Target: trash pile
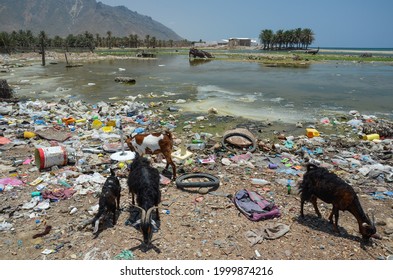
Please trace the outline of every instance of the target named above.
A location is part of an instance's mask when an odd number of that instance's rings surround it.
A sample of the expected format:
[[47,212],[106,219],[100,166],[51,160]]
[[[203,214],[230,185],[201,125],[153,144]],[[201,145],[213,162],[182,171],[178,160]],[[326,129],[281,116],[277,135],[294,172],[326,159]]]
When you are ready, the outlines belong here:
[[[101,102],[92,105],[79,101],[61,100],[55,103],[38,100],[0,103],[0,200],[2,193],[21,195],[14,190],[23,190],[24,204],[17,207],[8,205],[10,200],[5,199],[0,207],[0,231],[14,231],[13,218],[37,219],[37,223],[44,218],[48,209],[72,197],[99,193],[109,171],[109,167],[117,169],[124,188],[126,183],[128,161],[117,161],[112,159],[111,154],[128,150],[122,138],[127,135],[168,130],[174,134],[174,146],[172,156],[180,173],[200,171],[209,173],[222,179],[246,171],[249,187],[267,190],[273,186],[280,186],[285,194],[297,194],[297,185],[305,171],[305,164],[312,163],[323,166],[334,172],[354,186],[358,186],[357,190],[377,200],[393,199],[393,126],[391,122],[377,119],[372,116],[363,116],[356,112],[348,113],[351,120],[342,122],[324,117],[318,123],[304,127],[304,133],[299,135],[280,134],[277,140],[257,139],[256,133],[243,128],[236,128],[226,131],[222,136],[203,132],[198,124],[208,117],[200,117],[181,124],[177,120],[178,111],[172,108],[165,111],[156,105],[126,99],[112,103]],[[167,186],[171,184],[171,172],[161,174],[161,184]],[[166,162],[158,155],[153,165],[162,170]],[[68,215],[80,215],[76,206],[68,208]],[[91,218],[98,209],[96,204],[89,212]],[[51,254],[57,250],[44,250],[42,254]],[[335,133],[324,134],[332,129]]]

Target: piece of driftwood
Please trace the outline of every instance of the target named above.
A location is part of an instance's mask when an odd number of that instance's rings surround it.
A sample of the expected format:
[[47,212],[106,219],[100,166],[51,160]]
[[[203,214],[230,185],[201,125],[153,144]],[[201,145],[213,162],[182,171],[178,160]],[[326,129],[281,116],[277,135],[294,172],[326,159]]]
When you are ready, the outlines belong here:
[[136,83],[136,80],[134,78],[128,77],[116,77],[115,80],[115,82],[126,83],[132,84]]
[[66,67],[68,68],[77,67],[81,67],[84,65],[82,64],[67,64]]

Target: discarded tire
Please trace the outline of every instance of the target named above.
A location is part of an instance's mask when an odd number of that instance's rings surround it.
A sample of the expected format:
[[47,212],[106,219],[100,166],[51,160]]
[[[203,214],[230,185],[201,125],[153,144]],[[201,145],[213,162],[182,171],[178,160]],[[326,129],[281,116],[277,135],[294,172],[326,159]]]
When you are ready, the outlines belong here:
[[[176,179],[176,185],[178,188],[197,187],[202,187],[217,188],[219,185],[219,178],[210,174],[204,173],[190,173],[188,174],[184,174],[180,176]],[[195,179],[195,178],[199,179],[200,178],[204,179],[208,179],[208,181],[197,181],[187,182],[187,180],[191,179]]]
[[245,134],[237,132],[232,132],[234,133],[229,133],[224,136],[222,140],[222,146],[226,148],[226,149],[231,151],[235,151],[236,150],[232,148],[227,145],[226,139],[233,136],[239,136],[245,138],[251,142],[252,143],[252,147],[246,151],[249,152],[253,152],[255,151],[257,146],[256,139],[249,136]]

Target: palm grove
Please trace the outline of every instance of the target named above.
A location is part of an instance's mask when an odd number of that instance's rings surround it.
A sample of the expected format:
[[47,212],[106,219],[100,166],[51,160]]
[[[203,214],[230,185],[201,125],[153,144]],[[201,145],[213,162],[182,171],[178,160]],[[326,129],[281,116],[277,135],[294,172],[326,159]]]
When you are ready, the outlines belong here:
[[176,47],[189,46],[191,43],[186,40],[179,41],[167,40],[158,40],[156,37],[148,35],[142,38],[135,34],[132,34],[128,36],[120,37],[112,36],[112,32],[108,30],[104,37],[99,34],[94,35],[87,31],[81,34],[76,35],[70,34],[65,38],[59,36],[55,36],[52,38],[48,37],[44,31],[41,31],[36,37],[31,30],[18,30],[20,31],[6,32],[0,32],[0,51],[11,53],[15,51],[26,50],[35,50],[40,47],[43,42],[47,48],[62,49],[68,50],[70,48],[88,49],[90,51],[94,51],[95,48],[118,48],[123,47],[132,48],[147,47],[145,48],[164,47]]
[[315,40],[313,31],[308,28],[296,28],[298,29],[285,30],[281,29],[275,32],[269,29],[265,29],[260,32],[259,38],[264,50],[271,50],[294,49],[307,49],[313,42]]

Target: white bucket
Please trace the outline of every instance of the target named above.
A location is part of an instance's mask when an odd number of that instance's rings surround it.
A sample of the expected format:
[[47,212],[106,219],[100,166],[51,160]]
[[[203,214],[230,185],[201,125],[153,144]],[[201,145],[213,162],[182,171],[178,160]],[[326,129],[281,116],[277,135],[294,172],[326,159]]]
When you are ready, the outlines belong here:
[[49,147],[37,148],[35,152],[35,161],[36,165],[39,169],[43,169],[57,165],[66,165],[68,161],[67,154],[67,152],[65,148],[61,146],[55,146],[53,147]]

